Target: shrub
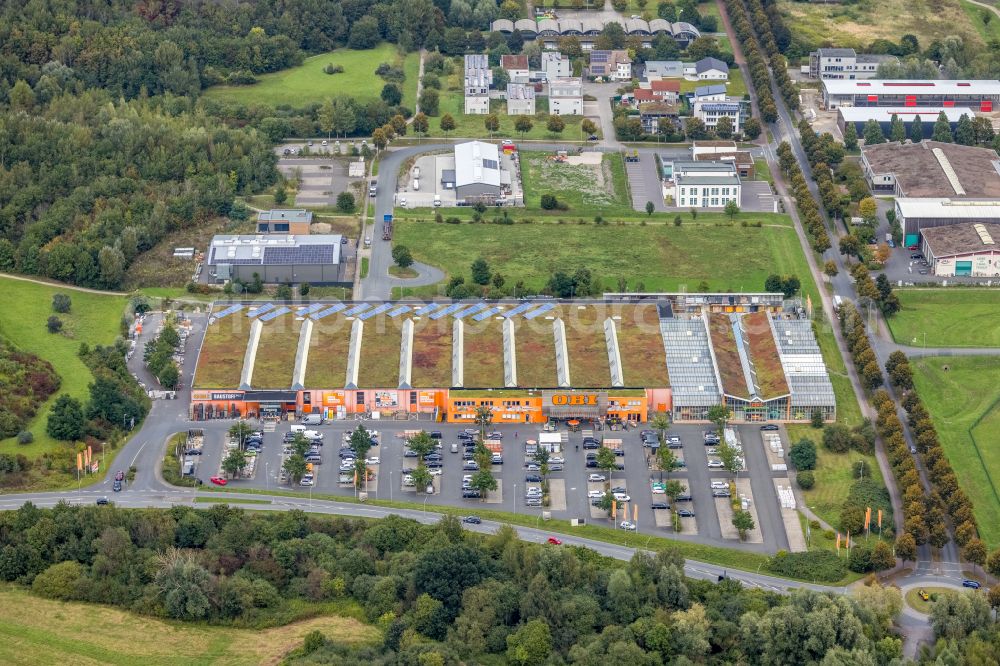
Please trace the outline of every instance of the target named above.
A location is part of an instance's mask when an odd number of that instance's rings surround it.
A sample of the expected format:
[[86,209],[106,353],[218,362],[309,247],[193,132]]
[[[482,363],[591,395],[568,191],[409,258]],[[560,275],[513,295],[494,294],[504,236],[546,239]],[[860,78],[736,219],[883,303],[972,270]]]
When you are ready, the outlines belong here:
[[808,490],[814,487],[815,481],[814,473],[811,471],[799,471],[796,476],[799,487],[804,490]]
[[792,578],[830,582],[836,582],[843,578],[846,573],[846,568],[844,563],[836,554],[826,550],[819,550],[795,553],[781,552],[770,559],[766,566],[771,573]]
[[350,192],[344,191],[339,193],[336,200],[336,205],[338,210],[345,213],[350,213],[354,212],[356,204],[354,195]]
[[792,446],[789,451],[789,459],[795,466],[798,471],[805,471],[815,469],[817,456],[814,441],[804,438]]
[[71,309],[71,300],[70,296],[61,293],[53,294],[52,303],[52,309],[58,313],[68,313]]
[[323,70],[326,74],[331,75],[344,72],[344,67],[341,65],[334,65],[331,63],[326,65]]
[[551,194],[542,194],[540,204],[543,209],[548,210],[553,210],[559,208],[559,203],[555,195]]
[[28,431],[20,431],[17,436],[17,440],[18,444],[25,445],[30,444],[35,440],[32,432]]
[[61,320],[54,315],[48,317],[47,324],[47,328],[48,332],[53,334],[61,331],[63,324]]

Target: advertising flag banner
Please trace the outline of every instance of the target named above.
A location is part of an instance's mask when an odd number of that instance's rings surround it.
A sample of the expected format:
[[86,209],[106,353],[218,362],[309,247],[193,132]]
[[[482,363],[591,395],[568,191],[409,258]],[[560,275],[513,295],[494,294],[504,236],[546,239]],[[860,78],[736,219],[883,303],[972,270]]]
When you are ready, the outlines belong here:
[[882,525],[883,512],[880,508],[877,513],[877,524],[880,529],[881,529]]
[[638,520],[638,503],[637,503],[633,505],[633,523],[637,524]]
[[77,469],[78,471],[82,471],[83,467],[83,454],[78,452],[77,457]]
[[836,548],[838,552],[839,553],[841,545],[841,536],[838,531],[836,538]]
[[617,501],[612,499],[611,515],[613,518],[617,518]]

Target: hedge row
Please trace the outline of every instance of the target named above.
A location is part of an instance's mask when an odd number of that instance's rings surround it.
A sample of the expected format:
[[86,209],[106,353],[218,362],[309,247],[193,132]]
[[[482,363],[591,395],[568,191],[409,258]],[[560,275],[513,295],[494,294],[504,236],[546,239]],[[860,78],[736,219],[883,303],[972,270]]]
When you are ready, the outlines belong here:
[[780,168],[790,184],[803,225],[810,236],[813,249],[820,254],[831,247],[830,241],[823,223],[818,206],[809,189],[806,181],[788,143],[782,141],[777,150]]
[[[780,92],[790,110],[797,110],[799,106],[799,96],[798,91],[788,75],[787,61],[781,53],[776,38],[776,33],[780,33],[784,27],[780,14],[776,7],[772,6],[765,10],[761,0],[747,0],[752,24],[757,27],[757,36],[767,54],[771,69]],[[788,33],[786,28],[783,33]]]

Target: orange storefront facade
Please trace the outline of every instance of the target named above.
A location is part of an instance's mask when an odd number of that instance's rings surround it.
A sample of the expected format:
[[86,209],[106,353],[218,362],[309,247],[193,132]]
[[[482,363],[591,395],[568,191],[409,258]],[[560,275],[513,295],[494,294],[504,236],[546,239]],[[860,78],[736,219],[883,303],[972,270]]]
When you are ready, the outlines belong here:
[[377,412],[380,418],[391,418],[398,415],[425,414],[443,422],[472,423],[479,407],[486,406],[494,411],[494,423],[543,423],[552,418],[611,419],[635,422],[646,422],[650,411],[668,411],[672,408],[670,389],[611,389],[607,391],[541,390],[537,391],[519,390],[403,389],[265,391],[192,391],[192,417],[196,420],[243,417],[280,417],[319,413],[331,420],[361,413],[372,415]]

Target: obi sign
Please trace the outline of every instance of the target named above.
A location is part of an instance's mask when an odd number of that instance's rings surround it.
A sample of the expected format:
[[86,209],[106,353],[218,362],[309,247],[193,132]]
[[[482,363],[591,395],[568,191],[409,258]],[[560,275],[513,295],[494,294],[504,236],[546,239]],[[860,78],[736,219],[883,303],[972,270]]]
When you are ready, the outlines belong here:
[[606,392],[593,392],[589,393],[577,392],[543,391],[543,408],[549,409],[551,413],[560,414],[593,414],[607,409],[608,401],[608,396]]
[[598,396],[595,394],[556,394],[552,396],[552,404],[556,406],[598,406]]

